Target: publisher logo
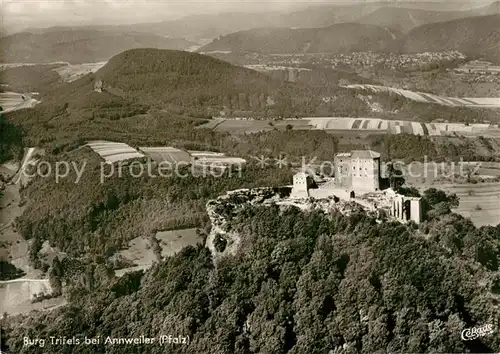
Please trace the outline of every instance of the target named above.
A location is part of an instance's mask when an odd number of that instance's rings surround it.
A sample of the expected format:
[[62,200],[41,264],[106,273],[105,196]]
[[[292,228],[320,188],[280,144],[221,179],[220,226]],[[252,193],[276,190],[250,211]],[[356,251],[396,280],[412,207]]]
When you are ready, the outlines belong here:
[[482,337],[489,335],[493,333],[493,327],[490,323],[480,327],[476,327],[464,329],[461,333],[461,339],[465,341],[473,340]]

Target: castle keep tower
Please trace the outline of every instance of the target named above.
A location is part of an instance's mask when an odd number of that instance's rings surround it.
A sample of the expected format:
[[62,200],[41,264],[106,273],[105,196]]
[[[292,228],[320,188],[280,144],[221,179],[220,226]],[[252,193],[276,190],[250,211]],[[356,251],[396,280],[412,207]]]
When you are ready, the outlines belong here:
[[352,183],[352,189],[355,190],[374,192],[380,190],[380,154],[370,150],[357,150],[351,152]]
[[337,188],[350,189],[352,184],[351,165],[351,153],[337,153],[334,158],[335,174],[335,185]]
[[94,82],[94,91],[97,92],[101,93],[103,90],[103,84],[102,80],[99,79]]
[[380,190],[380,154],[374,151],[368,150],[355,150],[350,153],[340,153],[335,156],[335,184],[337,188],[350,189],[356,191],[372,192]]
[[293,176],[293,183],[292,196],[295,198],[308,198],[309,196],[309,190],[313,185],[313,181],[312,177],[308,174],[304,172],[299,172]]

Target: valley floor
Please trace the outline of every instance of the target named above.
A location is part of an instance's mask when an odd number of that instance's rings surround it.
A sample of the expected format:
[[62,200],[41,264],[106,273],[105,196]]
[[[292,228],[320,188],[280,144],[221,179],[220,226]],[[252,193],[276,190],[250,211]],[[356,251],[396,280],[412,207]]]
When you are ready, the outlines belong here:
[[0,93],[0,107],[2,107],[2,112],[6,113],[7,112],[13,111],[25,108],[32,108],[40,102],[32,98],[19,93],[11,92]]
[[[22,215],[24,207],[20,205],[20,189],[23,179],[16,180],[18,165],[11,163],[7,163],[0,166],[0,173],[7,177],[13,177],[13,181],[17,181],[17,183],[7,183],[3,192],[3,196],[0,200],[0,257],[8,261],[12,264],[26,273],[23,277],[7,281],[0,281],[0,313],[7,313],[10,315],[25,313],[34,310],[50,309],[65,304],[64,298],[60,297],[44,300],[40,302],[31,302],[34,296],[41,293],[48,294],[52,292],[48,279],[43,275],[41,271],[30,266],[28,257],[30,242],[26,241],[16,230],[14,224],[15,218]],[[34,149],[29,149],[27,155],[23,160],[22,164],[25,165],[30,159]]]

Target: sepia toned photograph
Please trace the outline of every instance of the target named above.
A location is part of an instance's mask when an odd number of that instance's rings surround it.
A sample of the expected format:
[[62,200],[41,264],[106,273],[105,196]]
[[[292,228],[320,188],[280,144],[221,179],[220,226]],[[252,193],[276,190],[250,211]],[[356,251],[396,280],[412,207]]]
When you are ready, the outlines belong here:
[[0,354],[281,354],[500,353],[500,1],[487,0],[0,0]]

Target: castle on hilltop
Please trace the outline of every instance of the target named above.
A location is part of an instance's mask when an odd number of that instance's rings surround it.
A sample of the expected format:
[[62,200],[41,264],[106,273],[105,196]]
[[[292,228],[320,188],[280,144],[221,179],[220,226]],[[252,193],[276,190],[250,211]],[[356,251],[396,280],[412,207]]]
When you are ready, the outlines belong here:
[[102,93],[103,91],[103,84],[102,80],[99,79],[94,82],[94,91],[97,92]]
[[334,198],[355,202],[373,211],[384,209],[388,215],[402,222],[413,221],[418,224],[422,221],[423,215],[421,198],[401,195],[389,188],[384,188],[388,180],[381,177],[381,154],[371,150],[354,150],[350,152],[336,154],[334,158],[334,179],[315,180],[314,175],[307,171],[302,171],[294,175],[291,197],[295,199],[313,198],[317,199]]

